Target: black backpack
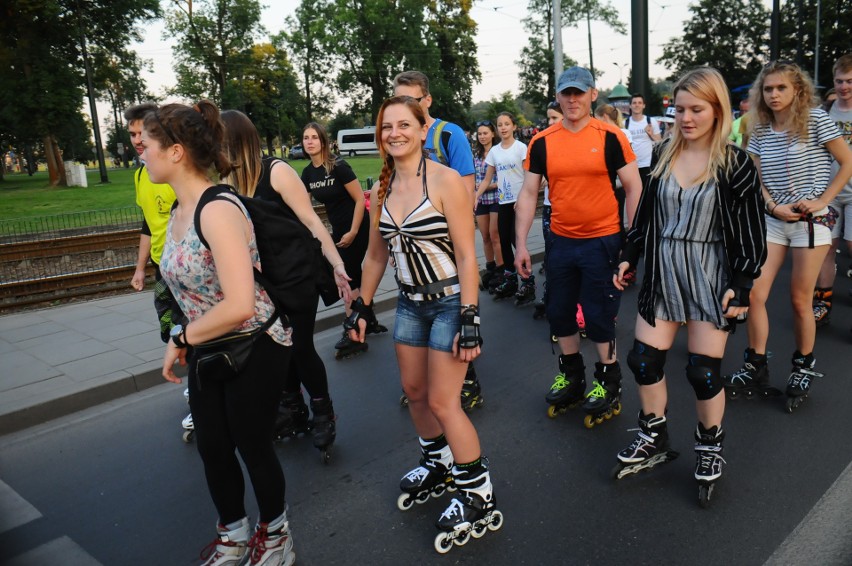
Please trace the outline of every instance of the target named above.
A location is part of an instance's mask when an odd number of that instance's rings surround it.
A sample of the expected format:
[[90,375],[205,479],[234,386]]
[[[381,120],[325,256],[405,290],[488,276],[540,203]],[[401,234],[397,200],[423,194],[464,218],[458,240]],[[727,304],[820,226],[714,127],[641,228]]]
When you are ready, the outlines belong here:
[[312,312],[316,307],[317,292],[327,306],[339,300],[338,291],[334,281],[333,271],[322,253],[321,244],[288,207],[278,203],[239,195],[229,185],[217,185],[209,188],[203,193],[197,205],[194,216],[195,229],[202,244],[208,248],[207,242],[201,231],[200,214],[204,205],[214,200],[225,200],[234,202],[223,194],[229,193],[237,197],[246,209],[254,228],[262,271],[254,270],[255,279],[265,288],[279,307],[287,314]]

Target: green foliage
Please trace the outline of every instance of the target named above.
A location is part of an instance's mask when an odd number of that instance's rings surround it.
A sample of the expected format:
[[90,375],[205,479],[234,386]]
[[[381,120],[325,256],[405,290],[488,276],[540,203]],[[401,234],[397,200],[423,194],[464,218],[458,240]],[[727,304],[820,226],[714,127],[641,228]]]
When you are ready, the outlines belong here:
[[337,140],[337,134],[340,130],[347,129],[353,129],[358,127],[354,118],[350,113],[337,113],[329,123],[328,122],[327,129],[331,140]]
[[691,68],[703,65],[709,65],[719,70],[730,88],[751,83],[764,63],[768,60],[768,45],[769,13],[760,0],[701,0],[696,4],[690,5],[691,19],[684,23],[684,33],[679,37],[675,37],[665,44],[662,56],[655,62],[665,64],[673,71],[670,78],[674,79]]
[[204,96],[227,108],[242,108],[244,100],[240,86],[232,84],[231,79],[239,76],[244,67],[250,63],[252,44],[264,30],[260,23],[261,6],[258,0],[191,0],[185,7],[181,1],[176,0],[165,18],[166,26],[165,35],[176,40],[174,69],[177,77],[177,84],[170,92],[196,100]]
[[813,77],[815,64],[816,26],[816,2],[801,2],[804,9],[801,42],[798,31],[798,12],[799,0],[786,0],[781,11],[781,48],[782,58],[797,61],[800,47],[802,54],[801,65],[812,77],[817,85],[829,88],[833,85],[832,66],[839,57],[847,53],[852,53],[852,43],[849,38],[849,34],[852,29],[852,0],[821,0],[820,21],[819,77]]

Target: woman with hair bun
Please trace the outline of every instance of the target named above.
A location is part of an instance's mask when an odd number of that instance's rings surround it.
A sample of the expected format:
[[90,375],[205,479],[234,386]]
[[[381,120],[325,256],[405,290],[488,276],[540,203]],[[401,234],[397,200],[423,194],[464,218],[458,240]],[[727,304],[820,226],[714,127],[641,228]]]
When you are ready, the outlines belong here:
[[[161,273],[189,322],[173,327],[164,358],[163,375],[170,382],[181,383],[173,370],[174,363],[188,364],[189,402],[195,425],[198,449],[203,461],[208,488],[218,515],[217,536],[201,555],[205,566],[248,564],[292,564],[295,559],[286,511],[284,475],[273,446],[273,426],[284,374],[267,370],[270,366],[287,367],[291,354],[292,330],[278,313],[267,293],[254,280],[253,267],[261,268],[253,226],[248,214],[236,196],[206,203],[199,216],[200,226],[195,226],[196,207],[203,194],[217,184],[209,177],[212,170],[224,177],[233,169],[224,147],[224,129],[217,106],[205,99],[192,107],[179,104],[169,104],[146,114],[142,138],[143,154],[152,181],[173,186],[179,205],[172,211],[161,261]],[[224,364],[201,364],[195,347],[231,332],[250,332],[261,330],[242,369],[234,371]],[[259,509],[258,523],[252,534],[244,503],[244,479],[237,452],[247,468]],[[207,238],[207,246],[201,243],[199,228]]]

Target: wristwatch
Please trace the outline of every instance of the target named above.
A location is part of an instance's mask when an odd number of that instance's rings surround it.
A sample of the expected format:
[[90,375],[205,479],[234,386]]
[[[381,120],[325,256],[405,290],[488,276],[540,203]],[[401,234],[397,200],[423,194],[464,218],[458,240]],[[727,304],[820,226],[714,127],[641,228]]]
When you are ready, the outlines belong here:
[[170,338],[178,348],[186,348],[188,345],[185,336],[186,330],[184,326],[179,324],[172,327],[170,331]]

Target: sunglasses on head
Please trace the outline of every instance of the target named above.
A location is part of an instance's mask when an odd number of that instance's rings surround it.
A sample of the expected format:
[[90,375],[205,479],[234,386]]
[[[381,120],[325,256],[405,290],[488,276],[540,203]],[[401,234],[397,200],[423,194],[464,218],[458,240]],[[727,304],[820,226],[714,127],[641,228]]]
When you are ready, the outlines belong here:
[[483,127],[481,126],[489,127],[493,127],[493,124],[488,120],[484,120],[476,123],[476,127]]
[[547,108],[549,110],[555,110],[560,109],[560,104],[556,101],[552,101],[548,103]]

